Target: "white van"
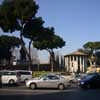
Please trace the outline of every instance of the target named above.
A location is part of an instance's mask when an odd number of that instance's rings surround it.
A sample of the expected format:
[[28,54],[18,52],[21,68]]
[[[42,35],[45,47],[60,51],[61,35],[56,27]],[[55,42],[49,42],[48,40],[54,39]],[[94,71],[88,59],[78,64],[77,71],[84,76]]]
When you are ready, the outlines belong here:
[[5,70],[1,70],[0,72],[1,80],[2,84],[10,84],[10,85],[18,83],[20,81],[20,77],[15,71]]
[[24,70],[16,70],[17,74],[19,74],[20,78],[21,83],[22,82],[25,82],[27,80],[32,79],[32,71]]

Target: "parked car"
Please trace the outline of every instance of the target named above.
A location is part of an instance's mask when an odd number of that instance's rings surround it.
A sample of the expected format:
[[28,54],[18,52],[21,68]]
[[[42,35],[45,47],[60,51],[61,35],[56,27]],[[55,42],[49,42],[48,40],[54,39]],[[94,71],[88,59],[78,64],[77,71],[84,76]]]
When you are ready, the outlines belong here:
[[18,76],[17,72],[8,70],[2,70],[1,72],[0,70],[1,82],[3,84],[11,84],[9,85],[17,84],[20,80],[20,76]]
[[80,79],[80,75],[62,75],[62,77],[64,77],[70,84],[75,83],[77,83]]
[[44,75],[38,78],[36,78],[26,81],[26,87],[33,89],[38,88],[57,88],[61,90],[62,90],[66,87],[68,86],[68,82],[65,80],[66,79],[62,77],[54,74],[46,74],[48,75]]
[[89,74],[81,80],[80,81],[79,86],[82,88],[98,88],[96,87],[100,88],[100,74],[96,73],[91,73],[93,74]]
[[74,82],[75,77],[73,76],[75,75],[70,74],[66,75],[65,73],[61,74],[63,73],[59,73],[55,75],[58,75],[64,78],[70,83]]
[[20,82],[25,82],[27,80],[32,79],[32,71],[24,70],[16,70],[17,73],[20,77]]
[[80,73],[82,74],[75,74],[75,76],[74,76],[77,83],[82,79],[88,75],[84,73]]

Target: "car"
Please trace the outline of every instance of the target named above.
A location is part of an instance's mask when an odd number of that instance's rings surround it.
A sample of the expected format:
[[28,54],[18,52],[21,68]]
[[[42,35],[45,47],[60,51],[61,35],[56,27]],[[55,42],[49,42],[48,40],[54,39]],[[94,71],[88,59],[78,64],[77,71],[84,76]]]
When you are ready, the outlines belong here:
[[55,75],[58,75],[64,78],[70,83],[74,82],[75,77],[73,76],[75,75],[70,74],[66,75],[65,73],[61,74],[63,73],[58,73]]
[[91,73],[93,74],[89,74],[82,79],[80,80],[79,85],[80,87],[84,89],[95,88],[100,88],[100,74],[96,73]]
[[18,76],[17,72],[9,70],[1,70],[0,73],[0,77],[2,85],[3,84],[7,84],[11,85],[16,84],[20,81],[20,76]]
[[32,79],[32,71],[24,70],[16,70],[17,73],[20,77],[20,82],[24,82],[30,79]]
[[80,79],[80,75],[62,75],[62,77],[64,77],[70,84],[75,83],[77,83]]
[[74,79],[77,84],[81,79],[82,79],[88,75],[84,73],[83,74],[81,73],[79,74],[75,74],[74,78],[75,77]]
[[68,83],[65,78],[62,77],[54,74],[47,74],[42,76],[41,76],[37,78],[34,78],[30,80],[26,81],[26,87],[33,89],[40,88],[57,88],[61,90],[66,89],[64,88],[68,86]]

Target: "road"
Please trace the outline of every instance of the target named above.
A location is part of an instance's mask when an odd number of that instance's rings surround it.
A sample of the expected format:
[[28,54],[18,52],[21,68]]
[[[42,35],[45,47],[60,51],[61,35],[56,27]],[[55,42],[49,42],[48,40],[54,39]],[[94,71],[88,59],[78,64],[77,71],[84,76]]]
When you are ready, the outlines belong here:
[[100,100],[100,89],[94,89],[86,90],[82,90],[78,88],[71,88],[61,91],[62,90],[46,89],[39,89],[33,90],[26,88],[23,86],[21,87],[5,87],[0,89],[0,100]]

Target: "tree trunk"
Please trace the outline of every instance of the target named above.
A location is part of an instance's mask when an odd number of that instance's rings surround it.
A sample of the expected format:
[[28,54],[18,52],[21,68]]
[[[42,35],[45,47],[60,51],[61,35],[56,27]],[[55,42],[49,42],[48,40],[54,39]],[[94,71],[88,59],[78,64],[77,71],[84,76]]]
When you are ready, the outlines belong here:
[[88,59],[90,64],[91,67],[93,65],[91,59]]
[[30,68],[32,64],[31,53],[31,47],[32,41],[30,41],[29,44],[29,57],[30,55],[29,59],[30,58],[29,62]]
[[54,72],[54,69],[55,57],[53,50],[48,52],[50,53],[50,60],[51,68],[51,72]]
[[[21,45],[28,58],[29,62],[28,70],[31,70],[32,62],[31,58],[30,51],[28,53],[26,46],[25,48],[25,44],[23,38],[23,33],[24,25],[23,21],[23,17],[22,15],[21,27],[22,27],[20,35]],[[28,44],[31,46],[31,43]],[[30,48],[30,47],[29,46],[29,48]]]
[[25,46],[25,44],[23,40],[22,33],[20,36],[21,43],[21,47],[22,45],[23,49],[25,52],[29,60],[29,65],[28,70],[31,70],[31,65],[32,65],[31,61],[31,57],[27,50]]

